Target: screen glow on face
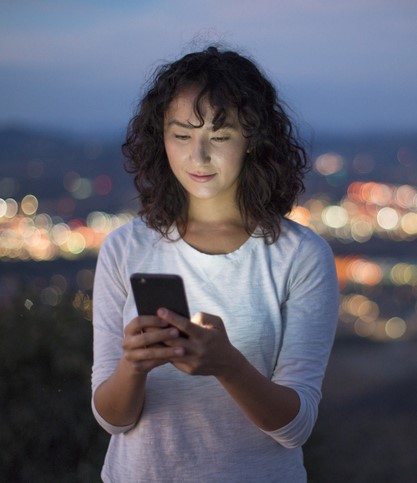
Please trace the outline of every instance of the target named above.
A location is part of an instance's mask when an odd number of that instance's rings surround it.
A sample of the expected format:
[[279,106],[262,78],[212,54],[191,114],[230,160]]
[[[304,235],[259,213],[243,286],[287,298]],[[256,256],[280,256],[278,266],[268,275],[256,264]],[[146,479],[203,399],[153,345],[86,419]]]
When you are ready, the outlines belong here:
[[192,199],[225,199],[234,203],[238,177],[242,168],[249,141],[244,136],[243,130],[237,118],[237,113],[233,111],[229,112],[226,120],[222,127],[214,131],[213,122],[215,111],[208,100],[202,100],[201,109],[204,123],[202,126],[194,111],[195,99],[200,91],[190,88],[179,93],[170,104],[165,115],[164,130],[164,143],[169,163],[173,173]]

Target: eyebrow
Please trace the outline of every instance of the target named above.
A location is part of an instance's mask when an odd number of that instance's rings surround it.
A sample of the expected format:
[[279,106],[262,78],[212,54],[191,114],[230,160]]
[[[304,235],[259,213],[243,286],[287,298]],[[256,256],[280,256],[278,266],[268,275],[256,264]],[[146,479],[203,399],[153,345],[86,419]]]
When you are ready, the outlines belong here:
[[167,125],[169,126],[174,125],[187,129],[192,129],[196,127],[189,123],[184,123],[178,120],[174,119],[173,119],[169,121]]
[[[203,126],[196,126],[190,123],[184,123],[176,119],[171,119],[173,120],[168,121],[167,126],[175,125],[186,129],[193,129],[198,128]],[[235,130],[236,126],[235,124],[230,122],[227,122],[220,126],[217,130],[230,128]],[[211,130],[213,130],[212,127]]]

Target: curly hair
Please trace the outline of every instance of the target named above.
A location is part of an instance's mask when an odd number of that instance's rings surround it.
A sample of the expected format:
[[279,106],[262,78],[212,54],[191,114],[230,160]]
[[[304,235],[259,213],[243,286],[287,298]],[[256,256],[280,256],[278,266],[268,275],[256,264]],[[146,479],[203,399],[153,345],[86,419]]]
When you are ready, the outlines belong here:
[[139,214],[150,227],[169,239],[170,229],[175,222],[186,231],[188,207],[187,193],[172,173],[164,147],[164,117],[170,103],[181,90],[192,86],[201,89],[195,101],[194,111],[203,126],[204,120],[201,111],[201,102],[207,98],[215,110],[214,130],[221,128],[230,110],[235,108],[240,123],[250,145],[238,180],[237,199],[245,229],[249,235],[255,223],[261,230],[261,235],[268,244],[279,238],[281,218],[290,212],[298,197],[304,190],[303,177],[308,168],[306,151],[297,137],[291,121],[273,85],[252,61],[233,51],[221,51],[215,47],[210,47],[203,51],[188,54],[176,61],[159,67],[154,74],[150,87],[140,103],[134,116],[129,123],[126,139],[121,149],[126,159],[126,170],[133,174],[141,205]]

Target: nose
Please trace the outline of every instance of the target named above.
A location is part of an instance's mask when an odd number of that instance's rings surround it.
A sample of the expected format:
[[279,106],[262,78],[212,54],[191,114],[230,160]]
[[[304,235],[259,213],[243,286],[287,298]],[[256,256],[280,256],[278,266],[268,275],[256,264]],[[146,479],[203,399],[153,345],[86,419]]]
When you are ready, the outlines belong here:
[[202,164],[209,163],[211,160],[208,143],[205,139],[199,138],[195,139],[192,145],[192,150],[191,155],[192,159],[195,163]]

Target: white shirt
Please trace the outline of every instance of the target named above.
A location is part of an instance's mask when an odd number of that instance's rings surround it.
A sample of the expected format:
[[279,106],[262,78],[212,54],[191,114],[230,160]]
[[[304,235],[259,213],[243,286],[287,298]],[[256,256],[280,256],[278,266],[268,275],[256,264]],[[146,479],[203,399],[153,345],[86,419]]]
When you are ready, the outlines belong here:
[[[147,228],[140,219],[136,219],[111,233],[102,246],[97,265],[94,292],[94,362],[92,380],[93,391],[113,373],[122,354],[121,345],[123,329],[137,314],[129,279],[133,272],[172,273],[183,277],[191,314],[201,311],[220,316],[224,322],[230,341],[261,373],[275,382],[297,390],[301,403],[299,414],[286,426],[271,432],[264,432],[247,419],[214,376],[188,376],[169,364],[155,368],[148,375],[144,408],[139,422],[133,427],[114,427],[102,419],[93,406],[94,414],[99,422],[112,436],[102,473],[104,482],[185,482],[193,483],[240,482],[272,482],[299,483],[307,481],[300,447],[308,438],[316,421],[322,382],[335,332],[338,307],[337,283],[332,252],[327,243],[309,229],[284,218],[279,241],[267,246],[262,239],[251,237],[237,250],[227,255],[209,255],[197,251],[181,239],[171,242],[161,238],[159,234]],[[179,238],[175,230],[172,237]]]

